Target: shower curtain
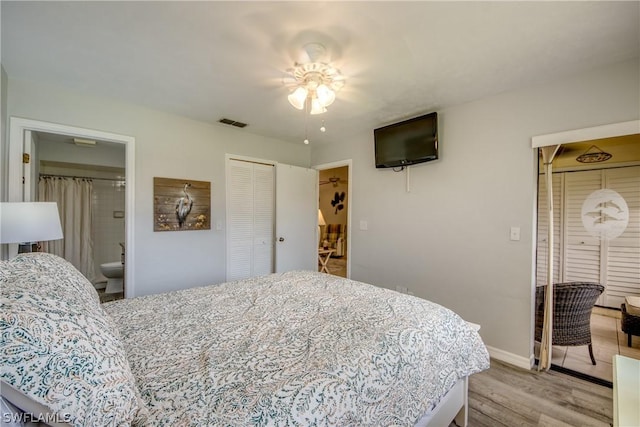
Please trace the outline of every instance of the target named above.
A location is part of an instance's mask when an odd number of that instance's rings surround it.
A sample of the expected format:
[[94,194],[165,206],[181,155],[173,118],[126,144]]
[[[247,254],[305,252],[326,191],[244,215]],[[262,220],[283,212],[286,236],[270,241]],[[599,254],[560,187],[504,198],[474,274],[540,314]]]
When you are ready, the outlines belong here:
[[43,242],[43,251],[52,253],[62,257],[73,264],[92,284],[95,278],[93,251],[93,242],[91,226],[92,208],[93,182],[89,179],[56,177],[39,177],[39,201],[48,202],[57,202],[64,238],[56,241]]

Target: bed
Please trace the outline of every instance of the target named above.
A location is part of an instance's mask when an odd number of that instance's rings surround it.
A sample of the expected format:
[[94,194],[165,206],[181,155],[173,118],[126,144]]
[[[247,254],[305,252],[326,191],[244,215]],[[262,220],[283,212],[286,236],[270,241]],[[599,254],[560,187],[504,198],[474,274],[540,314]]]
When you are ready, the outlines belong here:
[[489,368],[489,355],[476,329],[450,310],[432,302],[368,284],[315,272],[296,271],[101,304],[93,287],[67,262],[50,254],[24,254],[2,263],[0,281],[2,290],[0,358],[3,400],[30,414],[38,410],[46,412],[40,419],[51,425],[256,426],[368,426],[447,426],[455,418],[458,425],[466,425],[468,376]]

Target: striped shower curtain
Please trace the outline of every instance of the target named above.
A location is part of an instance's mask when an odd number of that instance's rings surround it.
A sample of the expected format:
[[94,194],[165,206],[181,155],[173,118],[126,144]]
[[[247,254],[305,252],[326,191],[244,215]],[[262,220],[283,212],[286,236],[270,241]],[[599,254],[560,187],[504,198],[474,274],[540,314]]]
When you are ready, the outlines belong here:
[[94,282],[95,276],[93,254],[93,242],[91,226],[92,210],[93,183],[90,179],[57,177],[40,177],[38,189],[39,201],[46,202],[57,202],[64,239],[54,241],[42,242],[44,252],[52,253],[62,257],[73,264],[89,281]]

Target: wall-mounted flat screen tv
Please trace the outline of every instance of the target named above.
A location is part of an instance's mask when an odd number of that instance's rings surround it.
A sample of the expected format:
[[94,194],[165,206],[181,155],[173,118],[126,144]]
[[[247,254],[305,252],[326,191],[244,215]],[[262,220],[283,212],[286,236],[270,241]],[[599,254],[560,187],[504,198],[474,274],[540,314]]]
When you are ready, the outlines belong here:
[[379,128],[374,130],[375,153],[375,160],[376,168],[392,168],[412,165],[438,159],[437,112],[425,115]]

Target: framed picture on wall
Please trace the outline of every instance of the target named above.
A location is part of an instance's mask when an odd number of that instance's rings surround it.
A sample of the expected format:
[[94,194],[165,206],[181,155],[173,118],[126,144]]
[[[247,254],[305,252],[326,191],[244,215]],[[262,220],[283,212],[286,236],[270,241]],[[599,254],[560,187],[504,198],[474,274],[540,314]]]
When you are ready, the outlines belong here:
[[210,222],[211,198],[211,184],[207,181],[154,177],[154,231],[175,231],[198,230],[207,230],[211,228]]

